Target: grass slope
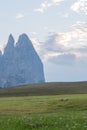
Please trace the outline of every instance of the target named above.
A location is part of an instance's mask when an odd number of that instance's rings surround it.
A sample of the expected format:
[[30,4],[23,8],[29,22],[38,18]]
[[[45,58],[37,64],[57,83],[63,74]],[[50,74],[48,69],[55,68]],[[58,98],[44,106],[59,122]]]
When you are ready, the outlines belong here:
[[86,130],[87,128],[87,94],[77,94],[69,95],[69,94],[67,95],[43,96],[33,96],[15,97],[0,97],[0,130]]
[[66,94],[76,94],[80,93],[78,94],[83,94],[87,93],[87,82],[60,82],[58,83],[45,83],[41,84],[29,85],[14,87],[8,88],[1,88],[0,91],[0,96],[23,96],[32,95],[32,96],[39,95],[37,96],[42,95],[51,95]]
[[51,112],[49,113],[55,112],[55,113],[59,111],[60,110],[87,110],[87,94],[75,94],[71,95],[63,95],[47,96],[32,96],[16,97],[1,97],[0,100],[0,113],[32,113],[30,114],[35,113],[47,113]]
[[16,87],[0,89],[0,130],[87,130],[87,82],[77,82],[75,83],[47,83],[43,84],[29,85]]

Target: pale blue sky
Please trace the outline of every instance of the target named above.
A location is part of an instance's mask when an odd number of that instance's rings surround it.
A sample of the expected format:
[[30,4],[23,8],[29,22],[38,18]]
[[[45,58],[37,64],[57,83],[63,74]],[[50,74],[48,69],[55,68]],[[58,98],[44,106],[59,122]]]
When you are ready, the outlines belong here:
[[17,40],[19,35],[23,33],[27,33],[27,34],[33,43],[44,64],[44,66],[46,81],[72,81],[83,80],[87,80],[87,27],[87,0],[36,0],[38,1],[33,0],[31,1],[27,0],[23,1],[19,0],[11,1],[13,0],[0,0],[0,46],[4,46],[7,42],[8,37],[10,33],[12,33],[17,42]]

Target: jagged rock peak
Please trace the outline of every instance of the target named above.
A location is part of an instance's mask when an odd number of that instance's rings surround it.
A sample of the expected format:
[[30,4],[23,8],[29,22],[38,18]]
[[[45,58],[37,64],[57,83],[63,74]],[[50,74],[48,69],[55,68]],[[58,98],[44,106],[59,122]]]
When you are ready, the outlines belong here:
[[29,49],[30,47],[30,50],[34,49],[31,41],[27,35],[27,34],[24,33],[20,35],[16,44],[16,47],[21,48],[19,47],[24,48],[25,48]]
[[12,35],[13,34],[10,34],[8,40],[8,41],[5,48],[4,49],[4,54],[6,54],[12,51],[13,51],[14,47],[14,39]]
[[18,41],[18,43],[22,43],[21,44],[25,42],[29,42],[30,40],[27,35],[27,34],[24,33],[20,35]]
[[10,44],[14,44],[14,39],[12,34],[10,34],[8,40],[9,45]]
[[4,48],[4,52],[2,56],[0,56],[0,87],[7,87],[23,85],[28,84],[41,83],[45,82],[43,67],[41,60],[38,55],[27,35],[25,34],[20,35],[18,41],[14,47],[14,39],[12,35],[13,34],[10,34],[6,47]]

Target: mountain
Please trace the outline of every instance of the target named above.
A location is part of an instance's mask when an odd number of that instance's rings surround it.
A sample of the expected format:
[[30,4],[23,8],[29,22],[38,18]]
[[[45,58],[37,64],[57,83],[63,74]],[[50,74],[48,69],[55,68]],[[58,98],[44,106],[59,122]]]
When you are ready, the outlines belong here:
[[24,34],[20,35],[16,44],[15,45],[15,41],[12,35],[13,34],[10,34],[6,47],[5,46],[3,55],[0,51],[0,87],[8,87],[21,85],[30,84],[46,82],[45,81],[43,69],[43,65],[42,62],[34,48],[31,41],[30,40],[26,34]]

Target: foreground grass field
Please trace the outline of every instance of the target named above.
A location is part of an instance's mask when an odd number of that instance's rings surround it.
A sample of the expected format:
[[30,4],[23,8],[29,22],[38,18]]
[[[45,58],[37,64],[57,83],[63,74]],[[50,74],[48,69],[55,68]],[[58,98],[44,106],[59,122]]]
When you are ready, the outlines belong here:
[[87,130],[87,111],[60,111],[56,113],[51,113],[35,114],[6,114],[8,115],[4,114],[5,115],[1,114],[0,117],[0,130]]
[[33,96],[15,97],[1,97],[0,100],[0,130],[86,130],[87,128],[87,94],[69,94],[67,95],[57,95],[51,96],[53,95],[47,96]]
[[87,82],[81,82],[69,83],[65,82],[67,83],[49,83],[33,85],[29,85],[16,87],[8,88],[0,88],[0,130],[87,130]]

